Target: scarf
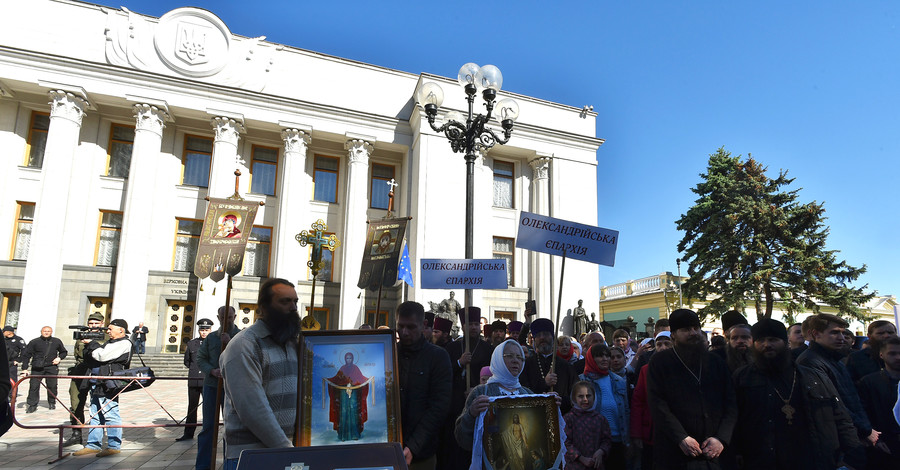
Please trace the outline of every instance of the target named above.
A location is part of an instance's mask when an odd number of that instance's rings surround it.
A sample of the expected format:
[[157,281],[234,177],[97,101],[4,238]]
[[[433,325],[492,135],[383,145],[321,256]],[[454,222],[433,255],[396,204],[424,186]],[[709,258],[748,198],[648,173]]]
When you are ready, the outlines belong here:
[[520,344],[515,340],[509,339],[497,346],[492,353],[490,368],[492,376],[487,383],[497,383],[501,386],[509,390],[518,390],[521,386],[518,379],[518,375],[515,376],[511,374],[506,366],[503,356],[503,352],[507,344],[515,344],[524,359],[524,352]]
[[573,356],[574,352],[574,346],[570,345],[566,353],[562,354],[557,350],[557,356],[567,362],[571,362],[570,361]]
[[599,377],[606,377],[609,373],[609,369],[601,371],[595,362],[594,357],[592,353],[593,347],[588,350],[588,354],[585,355],[585,364],[584,375],[592,374]]

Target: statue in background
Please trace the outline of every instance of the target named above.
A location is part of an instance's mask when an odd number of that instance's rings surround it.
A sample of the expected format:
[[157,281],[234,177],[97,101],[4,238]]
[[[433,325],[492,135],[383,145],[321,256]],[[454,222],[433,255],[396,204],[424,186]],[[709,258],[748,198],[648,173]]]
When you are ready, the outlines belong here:
[[582,306],[584,300],[578,299],[578,306],[573,309],[573,318],[574,338],[580,338],[582,334],[589,332],[588,319],[585,310]]

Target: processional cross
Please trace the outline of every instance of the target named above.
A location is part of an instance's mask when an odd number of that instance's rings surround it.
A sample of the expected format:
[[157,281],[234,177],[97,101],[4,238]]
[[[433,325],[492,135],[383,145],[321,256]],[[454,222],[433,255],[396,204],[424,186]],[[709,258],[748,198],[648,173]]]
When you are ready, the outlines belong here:
[[385,217],[387,219],[393,217],[394,188],[398,185],[393,178],[391,180],[385,183],[389,186],[388,199],[389,197],[388,211]]
[[324,266],[322,259],[323,249],[327,249],[333,253],[341,244],[334,233],[325,237],[324,233],[328,227],[322,219],[318,219],[315,223],[311,224],[311,231],[304,230],[294,237],[302,247],[312,245],[312,253],[307,264],[311,271],[313,276],[310,306],[308,317],[312,315],[314,308],[316,279],[319,272]]

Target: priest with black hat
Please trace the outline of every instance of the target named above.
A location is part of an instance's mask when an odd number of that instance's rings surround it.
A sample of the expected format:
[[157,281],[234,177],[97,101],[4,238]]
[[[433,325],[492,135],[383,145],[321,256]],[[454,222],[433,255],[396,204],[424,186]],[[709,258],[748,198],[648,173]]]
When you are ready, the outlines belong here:
[[573,366],[566,361],[561,359],[552,364],[556,347],[554,339],[555,333],[554,325],[549,319],[541,318],[533,321],[530,326],[530,331],[534,339],[535,354],[526,359],[524,368],[519,378],[521,385],[536,393],[557,392],[563,400],[559,410],[564,414],[568,413],[572,406],[570,397],[571,393],[571,388],[577,379]]
[[433,344],[445,348],[451,343],[450,334],[452,326],[452,322],[444,317],[435,316],[433,323],[432,334],[430,340]]
[[677,309],[670,316],[671,336],[674,342],[673,348],[654,354],[647,369],[648,399],[653,425],[654,459],[655,469],[720,468],[719,458],[725,447],[730,444],[737,413],[730,371],[722,359],[709,353],[697,314],[689,309]]
[[737,369],[734,379],[738,411],[738,419],[734,434],[734,447],[743,460],[745,469],[832,469],[842,466],[840,455],[859,444],[849,413],[840,402],[837,392],[826,375],[817,370],[795,364],[789,349],[787,330],[781,322],[771,319],[763,319],[751,327],[753,342],[752,351],[754,360],[750,365]]

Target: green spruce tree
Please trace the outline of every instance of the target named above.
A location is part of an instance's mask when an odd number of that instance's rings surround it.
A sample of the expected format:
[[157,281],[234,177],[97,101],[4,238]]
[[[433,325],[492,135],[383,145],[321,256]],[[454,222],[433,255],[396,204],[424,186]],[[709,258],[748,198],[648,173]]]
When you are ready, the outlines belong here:
[[776,304],[786,312],[789,322],[799,311],[819,312],[820,302],[838,309],[843,315],[858,318],[863,316],[859,306],[874,297],[875,292],[866,292],[867,285],[855,289],[850,284],[866,271],[865,266],[857,268],[837,259],[835,250],[825,249],[829,229],[824,223],[824,205],[814,202],[803,204],[797,202],[799,189],[785,190],[793,181],[783,169],[774,180],[766,175],[767,168],[749,156],[745,161],[721,148],[710,156],[706,173],[700,175],[702,180],[692,191],[699,196],[694,205],[675,223],[685,234],[678,247],[688,265],[688,279],[682,287],[687,298],[710,302],[698,312],[703,317],[716,317],[730,309],[743,310],[752,303],[759,319],[770,318]]

